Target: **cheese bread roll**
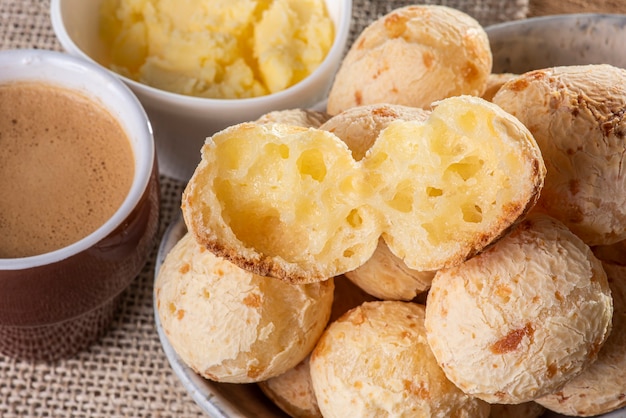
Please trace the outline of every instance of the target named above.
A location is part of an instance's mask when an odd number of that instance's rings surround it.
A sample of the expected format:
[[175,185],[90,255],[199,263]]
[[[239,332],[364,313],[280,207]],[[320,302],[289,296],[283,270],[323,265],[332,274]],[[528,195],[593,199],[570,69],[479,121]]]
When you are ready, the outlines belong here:
[[626,406],[626,399],[624,395],[626,391],[626,265],[621,265],[610,262],[603,262],[604,268],[607,274],[614,304],[614,312],[612,322],[612,330],[606,342],[599,351],[597,360],[576,377],[566,383],[564,387],[553,393],[537,399],[538,403],[551,410],[565,415],[580,416],[592,416],[604,414]]
[[280,124],[243,123],[226,129],[208,139],[202,150],[202,159],[184,191],[182,209],[186,225],[199,242],[215,253],[256,274],[275,277],[294,283],[314,282],[351,271],[364,264],[373,255],[381,236],[392,253],[413,270],[430,271],[458,264],[481,250],[504,233],[534,205],[543,184],[545,169],[539,148],[525,126],[497,106],[478,97],[460,96],[440,101],[426,120],[396,120],[384,128],[363,159],[356,161],[347,145],[333,133],[319,129]]
[[329,93],[327,111],[332,115],[355,106],[383,103],[391,103],[422,108],[428,108],[433,102],[449,97],[467,94],[479,96],[485,91],[487,79],[492,70],[492,57],[489,40],[483,27],[472,17],[461,11],[441,5],[414,5],[396,9],[378,19],[364,29],[353,44],[342,62]]
[[590,248],[560,222],[541,213],[533,213],[510,233],[484,252],[458,266],[437,272],[428,297],[426,312],[427,338],[435,356],[450,380],[465,392],[492,403],[513,404],[530,401],[558,390],[594,362],[610,331],[613,306],[606,274],[601,263],[593,254]]
[[254,275],[213,254],[196,242],[192,234],[187,233],[168,253],[159,271],[155,286],[157,311],[165,334],[176,353],[192,369],[205,378],[220,382],[239,383],[255,382],[279,375],[297,365],[310,353],[329,319],[333,297],[333,279],[306,285],[291,285],[275,279]]
[[447,379],[432,353],[426,339],[424,324],[424,306],[409,302],[381,301],[377,302],[367,302],[351,310],[330,325],[321,338],[311,356],[311,378],[320,409],[324,418],[356,416],[420,416],[437,418],[460,417],[489,417],[489,404],[465,394]]
[[562,221],[589,245],[607,245],[626,239],[626,171],[623,167],[624,157],[626,153],[626,70],[605,64],[565,66],[532,71],[518,76],[505,83],[494,97],[492,101],[522,121],[530,130],[540,146],[547,168],[546,184],[538,204],[549,214]]

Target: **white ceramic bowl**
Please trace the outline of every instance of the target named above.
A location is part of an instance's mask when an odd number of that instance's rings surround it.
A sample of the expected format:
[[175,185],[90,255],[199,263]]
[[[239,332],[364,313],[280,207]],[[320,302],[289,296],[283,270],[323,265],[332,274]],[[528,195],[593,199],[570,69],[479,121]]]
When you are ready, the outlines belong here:
[[[281,92],[257,98],[226,100],[192,97],[168,92],[148,86],[118,75],[136,94],[146,110],[153,126],[161,174],[182,180],[190,178],[200,159],[200,149],[206,137],[226,127],[239,122],[253,120],[270,110],[313,107],[325,98],[342,58],[349,33],[352,12],[352,0],[326,0],[328,11],[335,24],[335,40],[324,62],[305,80]],[[51,20],[57,39],[68,53],[99,63],[107,51],[98,34],[98,23],[101,0],[51,0]]]
[[[626,15],[575,14],[573,15],[560,15],[522,20],[486,27],[494,56],[494,72],[521,72],[550,66],[592,63],[607,63],[626,68],[626,50],[622,49],[626,42]],[[202,410],[212,417],[219,418],[238,418],[249,417],[274,418],[287,416],[270,402],[255,385],[220,384],[203,379],[186,366],[175,353],[164,334],[155,311],[157,330],[166,355],[176,375]],[[157,274],[164,257],[186,231],[184,223],[179,219],[170,226],[165,234],[159,250],[156,268]],[[626,418],[626,408],[603,415],[602,418]],[[564,417],[561,415],[549,412],[543,416],[549,418]]]

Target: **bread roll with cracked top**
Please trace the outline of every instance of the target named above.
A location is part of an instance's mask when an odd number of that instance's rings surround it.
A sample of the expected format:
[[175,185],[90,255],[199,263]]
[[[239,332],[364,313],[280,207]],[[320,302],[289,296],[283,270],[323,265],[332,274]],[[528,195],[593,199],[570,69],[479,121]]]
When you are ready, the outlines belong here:
[[414,270],[427,271],[455,265],[480,251],[504,233],[532,207],[542,187],[545,168],[537,144],[524,125],[497,106],[477,97],[459,96],[439,101],[426,121],[394,121],[383,130],[363,160],[355,161],[348,147],[335,134],[320,129],[296,127],[292,125],[243,123],[226,129],[209,138],[202,149],[202,159],[183,193],[182,208],[185,222],[198,241],[213,252],[254,273],[297,283],[315,282],[356,269],[369,260],[381,236],[393,254]]
[[626,70],[605,64],[554,67],[529,72],[518,76],[504,84],[492,101],[522,121],[530,130],[540,146],[547,168],[546,184],[538,203],[545,211],[563,222],[589,245],[607,245],[626,239],[626,172],[623,168],[626,142]]
[[333,115],[352,107],[380,103],[391,103],[427,109],[433,102],[449,97],[468,94],[479,96],[484,92],[492,66],[492,56],[488,37],[482,26],[472,17],[461,11],[441,5],[412,5],[396,9],[376,20],[362,31],[347,53],[337,73],[328,97],[327,112]]
[[614,310],[611,333],[599,352],[598,359],[580,374],[566,383],[564,387],[553,393],[540,398],[536,402],[555,412],[570,416],[592,416],[604,414],[626,406],[626,266],[604,261],[603,265],[608,277],[614,304]]
[[607,278],[601,263],[593,254],[590,248],[560,222],[546,215],[533,212],[510,233],[484,252],[458,266],[438,271],[429,293],[426,308],[426,325],[428,341],[436,358],[450,380],[465,392],[491,403],[512,404],[530,401],[558,390],[593,363],[610,332],[613,307]]
[[367,302],[351,310],[328,326],[310,357],[311,377],[320,410],[325,418],[361,416],[408,416],[448,418],[452,416],[480,418],[489,416],[489,404],[465,394],[447,379],[434,357],[426,340],[424,324],[424,306],[415,303],[394,301]]
[[254,275],[213,254],[196,242],[192,234],[187,233],[168,253],[159,271],[155,286],[157,311],[166,337],[181,360],[201,376],[218,382],[241,383],[257,382],[280,374],[294,367],[310,353],[326,325],[330,314],[333,297],[333,279],[306,285],[291,285],[275,279]]

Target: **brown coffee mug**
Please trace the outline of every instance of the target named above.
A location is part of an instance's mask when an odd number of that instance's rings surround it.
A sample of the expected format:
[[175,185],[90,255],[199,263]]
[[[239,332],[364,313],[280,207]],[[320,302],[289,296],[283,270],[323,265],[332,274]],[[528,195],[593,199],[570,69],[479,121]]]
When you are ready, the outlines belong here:
[[58,52],[38,50],[13,50],[0,52],[0,85],[7,83],[38,83],[79,93],[108,111],[119,123],[128,137],[134,160],[134,170],[129,190],[118,209],[103,224],[83,238],[57,249],[45,253],[13,258],[0,258],[0,353],[23,359],[49,361],[70,356],[90,345],[106,332],[115,314],[124,291],[143,268],[155,244],[159,218],[159,195],[158,172],[152,130],[146,114],[138,100],[124,84],[106,71],[89,62]]

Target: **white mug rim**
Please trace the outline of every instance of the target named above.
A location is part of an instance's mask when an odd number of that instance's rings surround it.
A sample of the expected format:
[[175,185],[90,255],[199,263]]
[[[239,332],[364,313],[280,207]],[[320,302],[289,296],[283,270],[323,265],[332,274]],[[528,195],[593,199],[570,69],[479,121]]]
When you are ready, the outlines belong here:
[[128,130],[130,123],[137,132],[137,145],[131,137],[131,142],[135,160],[135,171],[130,190],[121,205],[111,217],[95,231],[81,239],[65,247],[45,253],[31,256],[15,258],[0,258],[0,272],[4,270],[22,270],[55,263],[75,255],[94,246],[110,234],[123,223],[137,206],[145,193],[151,178],[155,162],[155,147],[152,128],[147,115],[139,101],[132,92],[123,82],[91,62],[57,51],[33,49],[16,49],[0,51],[0,75],[5,68],[31,66],[38,69],[57,68],[73,72],[74,76],[89,82],[90,87],[80,88],[69,86],[61,78],[44,71],[37,75],[30,74],[11,77],[0,77],[0,84],[12,82],[35,81],[67,88],[77,91],[97,100],[110,111],[115,110],[115,104],[104,100],[104,90],[123,100],[134,110],[132,114],[117,113],[116,117],[121,120],[128,135],[132,135]]

